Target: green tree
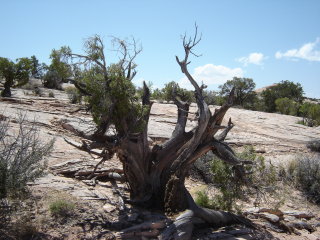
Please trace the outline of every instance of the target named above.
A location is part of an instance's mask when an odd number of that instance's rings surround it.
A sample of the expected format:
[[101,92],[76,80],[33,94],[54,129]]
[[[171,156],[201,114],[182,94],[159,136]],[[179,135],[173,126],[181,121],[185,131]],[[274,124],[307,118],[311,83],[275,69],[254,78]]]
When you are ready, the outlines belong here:
[[220,91],[221,96],[227,98],[233,88],[235,89],[235,96],[234,103],[235,105],[239,105],[243,107],[247,107],[251,106],[256,95],[254,91],[253,91],[256,85],[255,85],[254,81],[250,78],[243,78],[235,77],[231,80],[228,80],[227,82],[220,86],[219,85]]
[[38,59],[37,59],[35,55],[34,55],[30,57],[31,63],[31,77],[38,78],[36,79],[41,79],[43,77],[44,73],[44,72],[47,68],[46,64],[44,63],[40,64]]
[[169,101],[175,101],[176,97],[177,97],[182,101],[189,102],[195,102],[194,94],[192,92],[180,87],[179,84],[173,81],[169,82],[169,84],[168,82],[162,90],[164,98],[164,100]]
[[302,104],[299,110],[300,115],[303,117],[303,124],[311,127],[320,125],[320,104],[317,104],[306,102]]
[[[230,213],[220,212],[204,209],[196,205],[185,186],[185,180],[191,167],[196,160],[207,152],[211,151],[233,166],[232,171],[236,172],[237,182],[243,180],[245,175],[244,162],[238,158],[224,140],[233,126],[231,119],[226,127],[221,126],[225,114],[232,104],[234,90],[230,92],[230,97],[226,103],[212,113],[204,99],[203,90],[188,71],[189,57],[200,40],[197,38],[197,30],[195,36],[189,39],[183,37],[183,46],[185,54],[182,60],[176,57],[177,63],[195,89],[194,93],[198,108],[198,124],[190,131],[186,130],[190,104],[179,95],[178,86],[172,83],[168,85],[168,94],[177,106],[177,121],[171,137],[165,143],[150,145],[148,139],[148,124],[152,102],[150,100],[150,92],[148,86],[144,82],[141,102],[137,97],[135,88],[131,81],[136,74],[136,67],[135,60],[140,51],[134,41],[130,42],[119,39],[114,39],[115,46],[118,51],[119,61],[108,65],[105,57],[104,44],[100,36],[95,36],[85,41],[85,54],[78,54],[71,52],[66,53],[81,70],[75,78],[75,86],[83,93],[97,127],[96,132],[92,135],[81,134],[83,138],[90,139],[92,143],[84,145],[78,148],[89,152],[94,148],[102,148],[101,155],[104,161],[116,154],[121,162],[132,202],[141,206],[149,206],[168,213],[173,213],[187,210],[182,221],[176,223],[162,238],[168,239],[180,232],[185,232],[176,239],[190,239],[192,232],[195,217],[214,225],[240,223],[240,218]],[[188,226],[187,231],[182,230]]]
[[218,94],[218,92],[207,90],[203,90],[203,95],[207,103],[207,104],[212,105],[222,105],[221,101],[221,97]]
[[58,50],[53,49],[50,55],[51,63],[48,67],[48,70],[44,77],[43,81],[43,85],[48,88],[61,89],[61,84],[71,78],[73,74],[71,65],[69,63],[68,65],[68,60],[65,54],[71,50],[66,47],[62,47]]
[[266,111],[271,112],[275,112],[276,110],[276,102],[275,104],[276,99],[283,98],[287,98],[292,100],[298,103],[302,103],[303,99],[304,99],[303,96],[304,92],[302,87],[300,83],[294,83],[290,81],[286,80],[287,81],[282,81],[278,84],[267,89],[262,92],[262,96],[264,100],[266,109]]
[[164,100],[164,95],[162,89],[156,88],[156,90],[155,88],[153,92],[152,90],[151,98],[157,100]]
[[3,97],[11,97],[11,87],[16,87],[21,86],[27,83],[31,74],[31,60],[28,58],[21,58],[17,59],[16,63],[6,58],[0,57],[0,77],[4,78],[5,82],[4,85],[4,89],[1,93],[2,98]]
[[[143,95],[144,89],[143,91],[143,87],[136,87],[136,94],[139,99],[141,99]],[[150,80],[148,83],[147,81],[147,85],[150,91],[151,97],[153,94],[152,88],[153,84]]]
[[299,106],[299,104],[293,100],[290,99],[286,97],[284,98],[280,98],[275,101],[277,111],[278,111],[283,114],[295,116],[298,114]]

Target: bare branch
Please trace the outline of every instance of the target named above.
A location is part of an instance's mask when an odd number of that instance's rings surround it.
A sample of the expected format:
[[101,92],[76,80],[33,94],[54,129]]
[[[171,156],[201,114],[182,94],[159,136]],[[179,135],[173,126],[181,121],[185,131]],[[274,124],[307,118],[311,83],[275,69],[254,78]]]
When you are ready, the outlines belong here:
[[107,72],[106,67],[100,62],[96,59],[94,59],[88,56],[72,53],[69,55],[73,58],[78,58],[83,59],[86,61],[84,62],[80,62],[80,64],[82,64],[86,62],[93,62],[100,66],[104,71],[106,74]]
[[89,153],[90,154],[96,155],[100,157],[104,158],[108,156],[109,156],[109,154],[103,151],[102,152],[98,151],[92,150],[85,141],[82,141],[82,144],[78,143],[68,139],[64,138],[65,141],[69,144],[81,150]]
[[123,74],[127,79],[132,80],[136,74],[136,73],[135,69],[134,71],[135,65],[134,61],[138,54],[142,51],[142,47],[137,47],[137,43],[135,39],[133,37],[131,42],[114,37],[113,38],[113,43],[118,45],[118,49],[115,51],[118,51],[122,56],[119,60],[120,68],[122,69],[123,73]]
[[222,131],[224,132],[220,132],[222,133],[216,138],[218,141],[224,141],[228,133],[234,126],[234,125],[231,120],[231,118],[229,118],[228,126]]
[[178,57],[176,55],[176,60],[179,65],[180,65],[181,69],[181,70],[187,77],[190,82],[194,87],[196,91],[198,96],[197,98],[199,98],[202,96],[200,87],[199,87],[197,83],[193,78],[189,72],[187,68],[187,66],[190,62],[189,63],[188,58],[190,53],[194,55],[194,56],[198,56],[191,50],[201,41],[201,36],[199,39],[198,36],[198,28],[196,24],[195,26],[195,32],[193,40],[192,41],[191,36],[187,42],[186,39],[186,34],[183,38],[183,45],[185,52],[185,56],[183,61],[180,61]]
[[143,83],[143,89],[142,104],[145,105],[150,105],[150,91],[146,83],[145,82],[144,80]]

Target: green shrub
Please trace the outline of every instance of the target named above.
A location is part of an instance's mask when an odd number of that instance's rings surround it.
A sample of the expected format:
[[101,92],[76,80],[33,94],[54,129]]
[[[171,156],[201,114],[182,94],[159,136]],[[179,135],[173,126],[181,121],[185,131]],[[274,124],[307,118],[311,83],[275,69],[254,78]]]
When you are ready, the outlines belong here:
[[220,159],[216,158],[212,162],[211,170],[213,174],[213,181],[215,186],[219,189],[220,193],[215,195],[213,199],[211,200],[214,204],[216,209],[231,211],[235,210],[234,208],[236,200],[243,198],[243,185],[238,183],[235,178],[235,176],[233,168]]
[[292,82],[287,80],[286,80],[273,85],[262,92],[261,95],[264,101],[265,109],[268,112],[275,112],[276,110],[276,102],[275,104],[276,99],[283,98],[287,98],[292,100],[300,104],[303,100],[304,98],[303,96],[304,92],[302,87],[301,84]]
[[164,95],[162,89],[160,89],[156,88],[156,89],[152,91],[151,96],[152,99],[162,101],[164,100]]
[[219,97],[221,96],[218,96],[218,92],[207,90],[203,90],[203,95],[207,104],[210,105],[219,105],[220,101]]
[[162,88],[163,96],[164,100],[169,101],[174,101],[176,96],[181,100],[187,102],[195,102],[195,97],[193,92],[191,91],[189,91],[180,87],[179,84],[173,81],[172,81],[168,83],[167,83],[163,89]]
[[63,217],[63,218],[71,216],[74,212],[75,208],[75,204],[69,200],[67,199],[59,199],[50,203],[49,208],[52,215],[56,217]]
[[300,114],[303,118],[303,124],[307,126],[313,127],[314,126],[319,126],[320,124],[320,104],[308,103],[304,103],[300,108],[299,110]]
[[297,187],[299,188],[306,193],[308,197],[313,200],[317,203],[319,204],[320,202],[320,157],[319,153],[314,155],[307,155],[303,156],[299,159],[297,161],[296,170],[295,168],[294,174]]
[[21,196],[21,194],[25,192],[26,183],[34,180],[42,175],[44,170],[46,167],[46,162],[42,159],[49,154],[53,146],[53,141],[46,143],[39,139],[38,132],[36,125],[33,122],[30,127],[26,125],[26,119],[24,115],[20,113],[17,120],[19,125],[18,132],[17,134],[13,134],[9,129],[9,121],[0,121],[0,142],[1,140],[0,149],[0,198],[15,197]]
[[51,90],[48,94],[49,97],[54,98],[55,96],[54,92],[52,91]]
[[240,210],[236,204],[236,201],[240,199],[245,199],[248,195],[259,192],[267,192],[272,193],[276,191],[276,182],[278,176],[275,167],[271,164],[266,165],[265,160],[262,156],[256,154],[253,147],[249,146],[244,149],[244,151],[237,155],[239,158],[253,161],[253,165],[246,166],[246,171],[251,173],[247,175],[247,181],[243,182],[238,180],[233,167],[211,154],[212,159],[211,164],[212,179],[215,186],[220,192],[211,199],[203,192],[197,194],[198,203],[204,206],[221,210],[234,211],[238,211]]
[[74,104],[81,103],[82,99],[82,95],[80,93],[76,88],[72,87],[67,87],[65,90],[68,96],[70,103]]
[[213,202],[208,196],[205,190],[200,190],[202,191],[197,191],[196,193],[195,202],[200,206],[207,208],[215,208],[215,206]]
[[38,88],[40,87],[35,87],[33,90],[33,94],[36,96],[41,96],[39,97],[43,96],[43,92],[42,89]]
[[20,89],[30,90],[34,90],[36,86],[36,85],[29,82],[24,85],[20,87],[22,88]]
[[299,104],[293,100],[290,99],[286,97],[284,98],[277,98],[275,102],[277,111],[278,111],[282,114],[290,115],[295,116],[297,115],[299,107]]
[[62,90],[60,89],[62,89],[61,85],[62,85],[63,80],[57,71],[50,70],[44,75],[43,80],[43,86],[47,88],[54,89]]
[[320,152],[320,139],[316,140],[314,140],[307,143],[307,147],[311,150],[315,152]]

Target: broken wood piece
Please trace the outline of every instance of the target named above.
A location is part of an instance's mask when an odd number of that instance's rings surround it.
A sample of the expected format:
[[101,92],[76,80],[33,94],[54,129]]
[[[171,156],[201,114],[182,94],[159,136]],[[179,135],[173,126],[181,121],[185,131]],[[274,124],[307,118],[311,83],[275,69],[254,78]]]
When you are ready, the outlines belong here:
[[88,153],[96,155],[100,157],[104,157],[104,153],[103,155],[102,152],[95,150],[93,150],[89,149],[87,145],[84,141],[81,143],[65,138],[63,139],[69,144],[81,150],[88,152]]
[[155,229],[151,231],[137,232],[121,233],[120,234],[120,238],[123,239],[134,239],[136,237],[146,237],[150,238],[152,237],[156,237],[160,234],[159,230]]
[[168,221],[164,220],[156,222],[145,222],[138,225],[136,225],[132,227],[127,228],[122,230],[123,233],[139,230],[157,229],[162,229],[166,227]]
[[273,223],[276,223],[280,221],[280,219],[277,215],[264,212],[265,213],[260,213],[259,216],[260,217],[265,219]]
[[308,220],[315,217],[315,215],[313,213],[309,212],[310,213],[304,212],[284,212],[284,214],[295,217],[300,219],[303,218],[304,218]]

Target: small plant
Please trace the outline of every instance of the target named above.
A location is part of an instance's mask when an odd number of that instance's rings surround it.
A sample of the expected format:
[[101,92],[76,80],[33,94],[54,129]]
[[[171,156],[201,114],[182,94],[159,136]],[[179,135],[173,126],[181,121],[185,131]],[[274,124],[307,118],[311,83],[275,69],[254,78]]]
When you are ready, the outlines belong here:
[[37,87],[36,86],[33,90],[33,94],[36,96],[41,96],[39,97],[43,96],[43,92],[41,88]]
[[23,89],[28,90],[34,90],[36,86],[36,85],[33,84],[29,82],[24,85],[20,87]]
[[48,95],[50,98],[54,98],[55,96],[54,92],[53,91],[49,91]]
[[82,99],[82,95],[80,93],[76,88],[72,87],[68,87],[64,90],[67,92],[69,100],[70,100],[70,103],[74,104],[81,103]]
[[18,122],[18,133],[14,134],[9,126],[9,120],[0,121],[0,142],[1,140],[0,149],[0,199],[9,197],[17,197],[26,191],[26,183],[34,180],[42,175],[46,166],[46,162],[42,159],[49,154],[53,146],[54,140],[46,143],[39,139],[38,132],[36,125],[33,122],[30,127],[26,125],[26,116],[19,112],[17,120]]
[[61,86],[63,81],[62,80],[62,79],[58,72],[53,70],[50,70],[44,75],[43,80],[43,86],[47,88],[54,89],[56,89],[61,90],[62,88]]
[[249,146],[244,149],[244,151],[237,155],[239,158],[249,160],[253,162],[253,165],[247,166],[246,171],[251,173],[247,175],[247,182],[239,181],[235,173],[235,169],[231,166],[223,161],[212,155],[211,168],[213,184],[218,188],[219,192],[211,200],[204,191],[198,192],[197,195],[197,203],[203,206],[216,209],[239,212],[240,208],[236,204],[236,200],[245,199],[247,194],[251,194],[253,193],[267,191],[271,193],[276,190],[275,184],[278,176],[275,167],[271,164],[266,165],[264,158],[256,154],[253,147]]
[[205,190],[201,190],[194,193],[196,194],[195,201],[198,205],[206,208],[213,208],[215,207],[213,202],[209,197]]
[[297,187],[304,191],[310,199],[314,200],[315,202],[319,204],[320,202],[320,157],[319,153],[314,155],[306,155],[297,160],[297,164],[296,168],[294,172],[295,180]]
[[307,147],[312,151],[316,152],[320,152],[320,139],[316,140],[315,140],[308,142]]
[[300,114],[303,118],[303,125],[309,126],[310,127],[319,126],[320,124],[320,104],[309,103],[307,102],[302,105],[301,106],[299,110]]
[[49,208],[52,215],[56,217],[62,217],[64,218],[70,216],[74,213],[75,205],[74,203],[66,199],[59,199],[50,203]]
[[275,102],[277,111],[278,111],[282,114],[291,115],[296,116],[298,112],[299,108],[299,104],[293,100],[290,99],[286,97],[284,98],[277,98]]

